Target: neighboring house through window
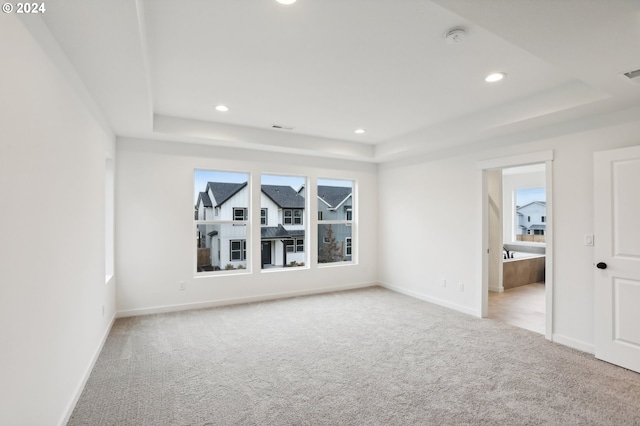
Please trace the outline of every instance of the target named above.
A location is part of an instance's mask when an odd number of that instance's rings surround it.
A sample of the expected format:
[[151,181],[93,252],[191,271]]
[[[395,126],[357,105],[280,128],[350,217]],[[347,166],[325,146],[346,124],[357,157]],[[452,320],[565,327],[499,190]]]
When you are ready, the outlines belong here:
[[344,262],[353,261],[353,210],[355,205],[353,195],[354,181],[327,179],[318,179],[317,193],[318,201],[318,263],[322,264],[327,263]]
[[249,208],[248,174],[244,173],[203,170],[196,170],[194,174],[195,191],[202,191],[195,194],[197,199],[195,220],[196,242],[196,273],[200,274],[247,269],[248,263],[246,247],[250,237],[247,233],[247,215]]
[[546,192],[544,188],[525,188],[523,189],[516,189],[514,198],[515,206],[515,237],[516,241],[543,243],[545,242],[546,226]]
[[261,175],[261,182],[261,247],[262,269],[270,269],[305,265],[307,261],[305,250],[306,230],[304,217],[306,204],[304,194],[300,191],[306,183],[306,178],[299,176],[289,176]]

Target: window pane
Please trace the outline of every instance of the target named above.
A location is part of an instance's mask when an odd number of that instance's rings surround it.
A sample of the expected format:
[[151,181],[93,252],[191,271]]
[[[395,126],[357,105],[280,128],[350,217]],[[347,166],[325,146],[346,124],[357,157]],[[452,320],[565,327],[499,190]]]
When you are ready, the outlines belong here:
[[248,174],[232,172],[197,170],[194,175],[195,220],[200,221],[196,224],[197,266],[197,272],[201,273],[214,271],[246,269],[247,264],[246,242],[247,236],[245,224],[234,224],[229,222],[247,220],[249,198],[248,193]]
[[[248,183],[248,174],[244,173],[203,170],[196,170],[194,177],[194,194],[195,212],[196,220],[234,220],[234,208],[244,209],[248,208],[249,201],[247,185]],[[238,217],[243,213],[238,212]],[[237,220],[247,220],[238,218]]]
[[516,241],[537,242],[545,242],[546,220],[546,191],[544,187],[537,188],[515,189],[515,219],[514,217]]
[[[304,242],[299,245],[295,242],[299,239],[303,241],[306,231],[304,224],[305,207],[304,188],[307,178],[296,176],[261,175],[261,209],[265,210],[266,221],[261,228],[261,235],[262,239],[261,246],[262,268],[280,268],[294,266],[303,266],[306,259],[304,252]],[[303,250],[297,250],[300,245]]]
[[247,260],[246,247],[246,227],[233,226],[232,224],[200,224],[196,226],[197,231],[196,235],[197,253],[197,272],[206,272],[224,270],[245,269]]
[[317,188],[318,200],[318,214],[319,220],[352,220],[353,198],[353,182],[344,180],[319,179]]
[[[330,263],[348,261],[352,261],[352,234],[351,236],[352,227],[345,224],[318,224],[318,263]],[[349,246],[346,245],[349,241]]]
[[[317,193],[318,197],[318,263],[348,262],[353,260],[353,249],[352,228],[354,205],[353,193],[354,181],[330,179],[318,179]],[[326,223],[330,221],[334,223]]]

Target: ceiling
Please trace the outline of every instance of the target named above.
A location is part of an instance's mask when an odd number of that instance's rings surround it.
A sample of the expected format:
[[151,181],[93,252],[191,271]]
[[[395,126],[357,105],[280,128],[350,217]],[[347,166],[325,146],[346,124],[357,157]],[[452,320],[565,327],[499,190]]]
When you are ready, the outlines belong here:
[[[378,162],[455,149],[473,149],[498,139],[512,144],[539,130],[569,123],[592,123],[594,118],[623,112],[640,106],[640,84],[621,75],[640,68],[640,0],[300,0],[286,7],[272,0],[69,0],[53,2],[41,18],[117,136],[158,139]],[[464,28],[467,34],[460,43],[447,44],[444,34],[454,27]],[[508,74],[498,83],[485,83],[485,76],[497,70]],[[214,110],[219,103],[229,107],[228,113]],[[367,130],[362,134],[353,133],[358,127]],[[274,129],[275,124],[292,130]]]

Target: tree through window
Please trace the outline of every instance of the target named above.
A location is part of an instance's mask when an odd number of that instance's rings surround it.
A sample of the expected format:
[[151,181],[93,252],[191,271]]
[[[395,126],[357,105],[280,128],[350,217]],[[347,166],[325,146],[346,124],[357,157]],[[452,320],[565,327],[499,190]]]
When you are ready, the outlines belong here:
[[324,264],[329,263],[353,261],[354,240],[353,235],[353,217],[355,210],[353,191],[354,185],[353,181],[329,179],[319,179],[317,188],[318,206],[318,263]]

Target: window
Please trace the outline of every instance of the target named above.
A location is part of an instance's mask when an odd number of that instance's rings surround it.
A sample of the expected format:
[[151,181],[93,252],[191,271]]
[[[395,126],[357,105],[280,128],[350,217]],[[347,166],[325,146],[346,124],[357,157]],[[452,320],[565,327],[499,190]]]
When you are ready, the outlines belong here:
[[260,224],[264,226],[268,225],[268,213],[267,208],[263,208],[262,207],[261,212]]
[[246,221],[247,219],[247,208],[233,208],[233,220],[236,221]]
[[303,225],[303,209],[283,209],[284,225]]
[[250,237],[247,233],[247,229],[249,205],[248,174],[244,173],[209,170],[196,170],[194,174],[195,226],[195,257],[194,261],[196,274],[215,274],[219,271],[234,271],[247,269],[250,263],[247,257],[247,246]]
[[305,253],[305,208],[306,204],[305,193],[306,178],[298,176],[261,175],[261,258],[262,268],[271,270],[280,268],[304,266],[307,260]]
[[292,253],[300,253],[304,252],[304,239],[292,239],[294,240],[289,240],[285,241],[286,249],[287,252]]
[[[546,231],[546,191],[544,187],[539,187],[535,188],[518,188],[513,192],[514,196],[514,205],[513,227],[515,236],[512,241],[519,242],[523,242],[544,243]],[[509,217],[505,215],[505,218]]]
[[331,179],[318,179],[317,193],[318,199],[318,263],[353,262],[353,213],[355,206],[353,191],[354,185],[353,181]]
[[230,240],[230,260],[237,260],[241,261],[246,260],[246,240]]

